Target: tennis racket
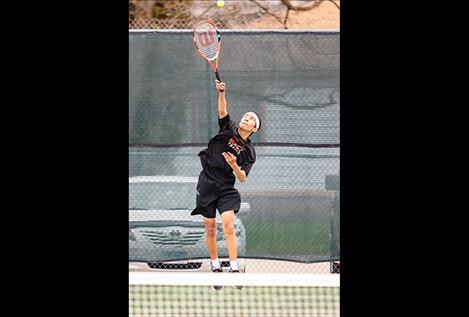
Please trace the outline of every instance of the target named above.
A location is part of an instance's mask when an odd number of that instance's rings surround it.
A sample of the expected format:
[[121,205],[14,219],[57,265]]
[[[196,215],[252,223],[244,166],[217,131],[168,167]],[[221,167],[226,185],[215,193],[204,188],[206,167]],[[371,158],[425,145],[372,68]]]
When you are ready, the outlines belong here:
[[[211,20],[207,20],[199,23],[195,26],[193,34],[193,39],[195,48],[198,54],[208,62],[215,74],[217,80],[221,82],[221,79],[218,70],[218,59],[221,47],[221,43],[220,34],[215,24]],[[212,63],[215,62],[215,65]]]

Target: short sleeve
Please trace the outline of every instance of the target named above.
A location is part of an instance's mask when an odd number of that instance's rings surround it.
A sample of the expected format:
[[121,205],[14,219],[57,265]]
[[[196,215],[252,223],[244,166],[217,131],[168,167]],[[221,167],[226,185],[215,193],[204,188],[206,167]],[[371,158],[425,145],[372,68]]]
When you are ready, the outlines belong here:
[[246,161],[241,164],[240,168],[245,171],[247,177],[250,172],[251,168],[255,162],[256,160],[256,156],[254,148],[251,148],[249,152],[249,156],[246,160]]
[[235,124],[233,120],[232,121],[229,114],[226,115],[226,116],[220,119],[218,119],[218,123],[220,128],[219,133],[226,130],[233,129],[235,128]]

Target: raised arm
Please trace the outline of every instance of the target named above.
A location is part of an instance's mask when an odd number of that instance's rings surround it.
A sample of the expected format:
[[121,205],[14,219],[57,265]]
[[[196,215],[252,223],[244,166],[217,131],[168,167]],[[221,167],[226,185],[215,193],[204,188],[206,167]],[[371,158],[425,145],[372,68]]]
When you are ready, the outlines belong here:
[[225,117],[228,114],[227,109],[227,104],[225,96],[225,83],[217,81],[216,79],[216,88],[219,92],[218,103],[218,113],[219,119],[221,119]]

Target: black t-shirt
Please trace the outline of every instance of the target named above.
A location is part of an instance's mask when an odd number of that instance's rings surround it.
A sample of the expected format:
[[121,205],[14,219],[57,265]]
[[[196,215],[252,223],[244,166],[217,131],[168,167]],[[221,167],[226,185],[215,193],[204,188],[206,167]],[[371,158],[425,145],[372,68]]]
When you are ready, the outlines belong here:
[[223,118],[218,120],[220,131],[208,142],[208,148],[202,151],[198,154],[201,160],[203,168],[206,174],[213,179],[222,184],[227,184],[234,185],[236,177],[232,169],[223,157],[222,152],[229,152],[237,157],[236,161],[238,165],[248,175],[252,166],[256,160],[256,154],[254,148],[249,138],[245,141],[237,132],[238,128],[228,114]]

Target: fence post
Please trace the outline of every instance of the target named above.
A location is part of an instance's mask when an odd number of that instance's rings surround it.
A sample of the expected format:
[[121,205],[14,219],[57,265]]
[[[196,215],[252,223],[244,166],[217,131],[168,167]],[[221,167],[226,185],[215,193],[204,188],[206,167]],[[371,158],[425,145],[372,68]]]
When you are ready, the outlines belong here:
[[[326,184],[326,190],[332,190],[331,213],[330,219],[331,233],[331,251],[330,249],[332,259],[340,259],[340,177],[339,173],[334,175],[326,175],[325,186]],[[333,261],[331,262],[330,273],[340,273],[340,263]]]

